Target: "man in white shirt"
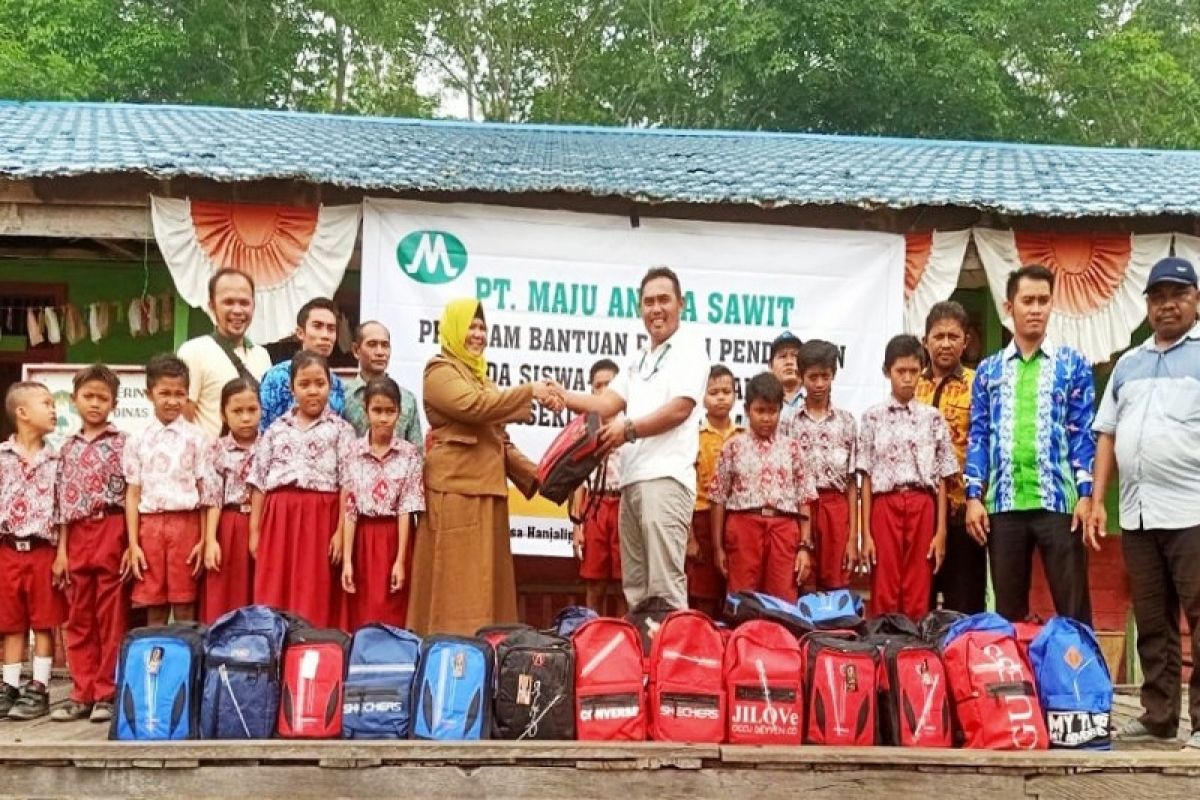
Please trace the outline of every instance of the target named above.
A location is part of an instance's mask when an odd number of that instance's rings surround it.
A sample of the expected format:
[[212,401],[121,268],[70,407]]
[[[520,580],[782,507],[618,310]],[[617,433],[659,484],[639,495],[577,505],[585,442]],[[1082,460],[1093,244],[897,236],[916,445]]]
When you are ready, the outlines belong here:
[[252,344],[246,336],[255,310],[255,286],[252,278],[246,273],[230,268],[223,268],[214,273],[208,284],[209,307],[216,329],[211,333],[184,342],[178,349],[177,356],[187,364],[190,373],[189,399],[183,414],[187,419],[198,424],[208,437],[217,438],[222,426],[220,404],[221,392],[226,383],[240,376],[249,376],[258,382],[272,365],[266,348]]
[[702,339],[679,327],[683,302],[679,279],[669,267],[654,267],[643,277],[640,290],[642,318],[650,338],[602,394],[563,393],[564,405],[575,413],[598,412],[602,418],[616,418],[601,431],[601,442],[606,449],[622,447],[621,493],[619,531],[624,595],[631,608],[647,597],[661,596],[676,608],[687,608],[685,554],[696,489],[695,463],[698,455],[698,427],[710,362]]

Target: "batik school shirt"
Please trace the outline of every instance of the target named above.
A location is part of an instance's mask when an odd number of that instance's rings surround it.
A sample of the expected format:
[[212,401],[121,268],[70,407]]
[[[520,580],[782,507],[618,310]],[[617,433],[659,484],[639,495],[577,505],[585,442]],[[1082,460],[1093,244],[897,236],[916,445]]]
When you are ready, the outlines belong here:
[[355,440],[353,428],[327,408],[322,415],[307,424],[302,423],[294,409],[281,416],[261,437],[254,453],[247,480],[250,486],[264,493],[287,487],[323,492],[339,492],[343,486],[345,471]]
[[818,418],[813,416],[806,406],[802,406],[789,420],[786,431],[799,442],[803,455],[805,471],[811,476],[818,491],[835,491],[844,493],[853,478],[856,467],[857,424],[851,412],[831,406],[825,415]]
[[397,517],[401,514],[424,511],[423,460],[421,451],[409,441],[395,437],[382,455],[375,455],[371,450],[368,436],[354,441],[347,464],[345,486],[347,493],[346,511],[348,520],[353,523],[360,517]]
[[14,437],[0,443],[0,538],[38,539],[57,544],[58,532],[55,517],[56,482],[59,468],[59,456],[49,444],[45,445],[28,461],[18,449]]
[[247,480],[257,442],[247,446],[240,445],[232,435],[226,435],[211,444],[209,457],[210,473],[209,478],[205,481],[207,505],[218,508],[234,506],[241,508],[248,504],[250,491]]
[[1002,351],[986,358],[978,367],[972,389],[969,439],[965,474],[967,499],[981,499],[990,513],[1030,510],[1072,514],[1078,498],[1091,496],[1096,442],[1092,429],[1095,397],[1092,369],[1084,357],[1074,349],[1045,341],[1026,359],[1013,341]]
[[708,487],[709,502],[723,505],[727,511],[735,511],[768,508],[787,514],[799,513],[803,505],[816,498],[816,492],[811,478],[803,472],[800,444],[792,437],[777,431],[772,437],[766,439],[750,433],[732,437],[723,446],[715,474]]
[[67,438],[60,448],[56,498],[57,521],[61,524],[70,524],[90,517],[102,511],[123,507],[125,502],[126,484],[122,463],[128,436],[111,423],[90,441],[79,431]]
[[857,448],[857,470],[870,477],[872,493],[877,495],[905,488],[923,488],[935,492],[944,480],[958,474],[959,469],[945,421],[937,410],[914,399],[902,403],[893,396],[886,401],[870,408],[863,414]]
[[124,476],[127,484],[140,487],[139,512],[144,514],[195,510],[202,506],[203,479],[210,472],[207,465],[209,442],[199,427],[181,416],[167,425],[154,417],[144,429],[128,438],[122,458]]
[[[419,448],[423,448],[423,440],[416,398],[410,391],[400,386],[401,402],[394,428],[395,435],[404,439]],[[352,426],[359,437],[363,436],[367,433],[369,425],[364,398],[366,383],[361,374],[346,382],[344,387],[345,399],[344,417]]]
[[744,432],[744,428],[731,422],[730,426],[722,431],[714,428],[706,416],[701,420],[699,434],[699,447],[696,465],[697,483],[697,495],[694,511],[706,511],[710,506],[708,491],[717,470],[717,465],[726,442],[736,435]]
[[[291,359],[270,368],[262,378],[259,391],[261,411],[260,431],[264,431],[278,419],[294,408],[295,402],[291,386]],[[345,386],[338,375],[330,373],[331,381],[328,405],[336,415],[343,416],[345,409]]]
[[[931,370],[926,368],[919,378],[914,397],[920,402],[936,408],[942,415],[947,425],[960,469],[965,470],[967,444],[969,436],[971,393],[975,372],[960,365],[953,371],[939,380],[934,378]],[[960,476],[949,483],[947,494],[949,511],[952,513],[965,505],[965,484]]]

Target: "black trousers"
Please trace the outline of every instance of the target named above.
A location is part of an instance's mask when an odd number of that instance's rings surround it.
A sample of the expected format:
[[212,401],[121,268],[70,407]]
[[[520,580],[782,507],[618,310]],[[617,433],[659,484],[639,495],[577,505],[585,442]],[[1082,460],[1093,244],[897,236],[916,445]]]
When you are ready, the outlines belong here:
[[1035,547],[1040,554],[1057,615],[1071,617],[1091,627],[1092,616],[1088,584],[1087,552],[1080,532],[1071,532],[1072,515],[1039,510],[996,513],[991,515],[988,549],[997,612],[1012,621],[1022,621],[1028,617],[1033,555]]
[[1176,735],[1180,715],[1182,663],[1180,612],[1186,617],[1190,631],[1193,669],[1189,685],[1189,713],[1193,731],[1200,730],[1200,526],[1174,530],[1123,530],[1122,546],[1130,581],[1134,614],[1137,624],[1137,648],[1144,676],[1140,697],[1145,711],[1141,722],[1156,735]]
[[974,614],[986,611],[987,550],[970,537],[963,522],[948,523],[945,557],[941,569],[934,576],[930,608],[936,608],[938,593],[942,596],[943,607],[966,614]]

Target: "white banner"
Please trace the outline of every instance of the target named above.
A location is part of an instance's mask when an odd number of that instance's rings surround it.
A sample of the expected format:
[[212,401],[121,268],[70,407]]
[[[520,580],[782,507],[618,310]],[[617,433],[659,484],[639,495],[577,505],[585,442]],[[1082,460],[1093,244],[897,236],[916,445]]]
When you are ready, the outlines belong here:
[[[24,364],[22,371],[22,380],[40,382],[47,386],[55,402],[57,420],[56,431],[48,437],[55,447],[60,446],[67,436],[80,430],[82,421],[72,401],[74,376],[89,364]],[[144,366],[128,365],[109,365],[121,383],[115,405],[109,420],[119,429],[130,434],[137,433],[145,427],[153,417],[153,407],[146,393]]]
[[[550,377],[577,391],[587,391],[588,369],[595,360],[607,356],[625,368],[646,337],[638,302],[638,285],[650,265],[668,265],[678,273],[685,296],[683,323],[706,337],[712,362],[729,365],[741,383],[766,368],[771,340],[786,328],[802,339],[821,338],[837,344],[844,353],[833,401],[857,414],[886,395],[881,367],[885,341],[903,330],[904,238],[895,234],[643,218],[636,227],[626,217],[521,209],[507,207],[365,199],[360,318],[383,321],[393,335],[392,376],[419,396],[424,363],[437,352],[436,324],[447,300],[467,295],[481,298],[489,326],[488,358],[493,379],[502,387]],[[563,510],[539,498],[529,503],[512,490],[510,502],[513,553],[570,556],[570,527]],[[565,417],[538,409],[528,424],[508,426],[514,442],[535,462],[565,423]]]

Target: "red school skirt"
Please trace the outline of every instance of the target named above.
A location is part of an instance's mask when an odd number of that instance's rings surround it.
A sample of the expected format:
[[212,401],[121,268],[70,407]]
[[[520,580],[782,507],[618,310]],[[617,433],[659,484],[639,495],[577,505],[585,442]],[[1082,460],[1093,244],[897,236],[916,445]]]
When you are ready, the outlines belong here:
[[351,632],[369,623],[383,623],[404,628],[406,623],[414,537],[410,531],[406,561],[406,573],[404,587],[395,593],[390,590],[391,570],[399,552],[398,523],[396,516],[382,517],[360,517],[356,525],[353,558],[355,594],[343,596],[347,607],[346,625]]
[[254,589],[254,564],[249,554],[249,514],[227,506],[220,513],[217,531],[217,541],[221,551],[221,563],[219,571],[206,571],[204,575],[199,612],[199,620],[207,625],[229,611],[253,603]]
[[329,627],[336,622],[340,591],[329,557],[330,540],[338,525],[339,495],[335,492],[319,492],[288,487],[270,491],[266,494],[254,573],[254,602],[270,606],[299,615],[316,627]]

